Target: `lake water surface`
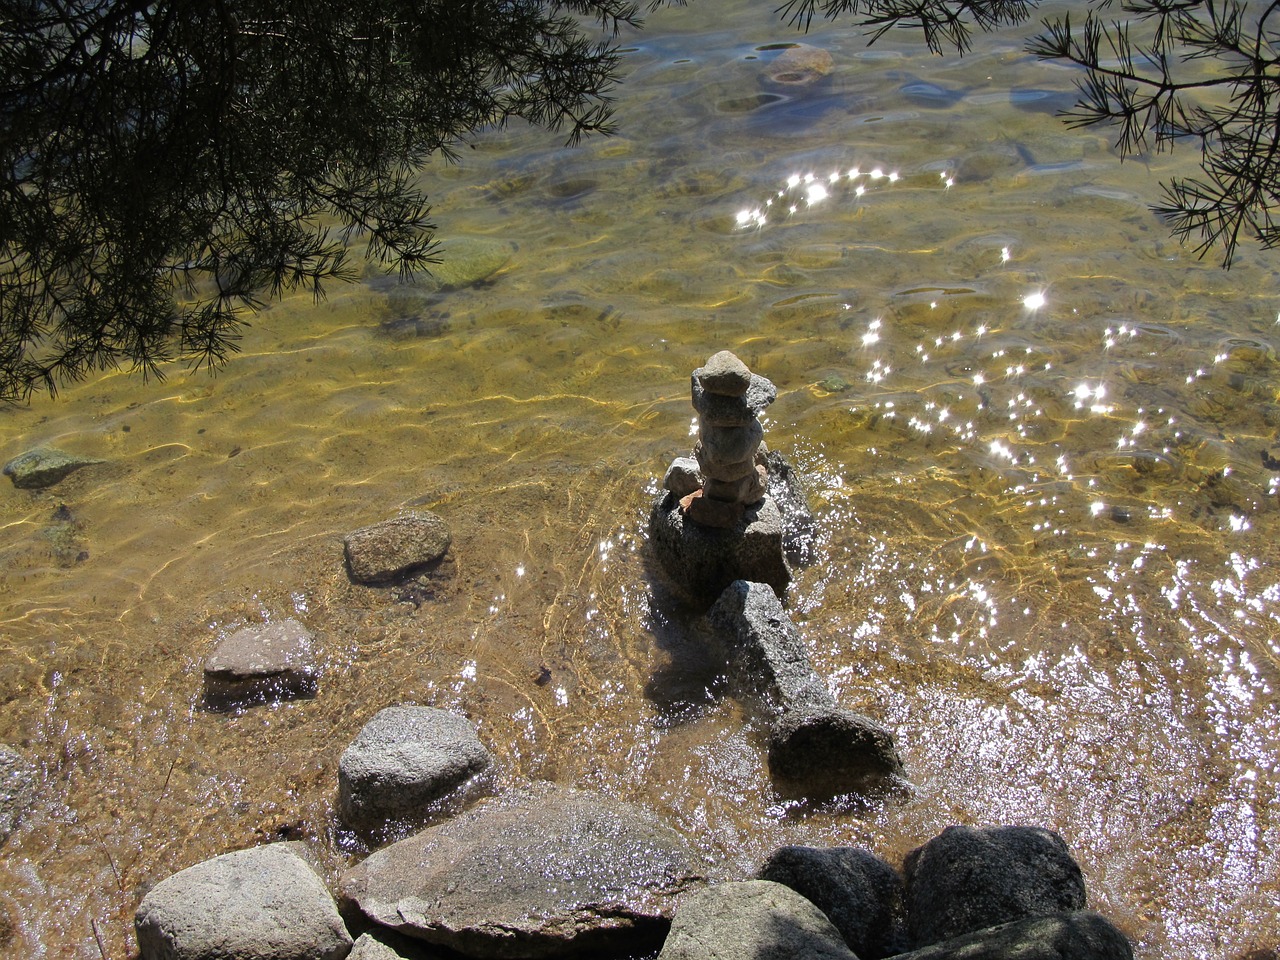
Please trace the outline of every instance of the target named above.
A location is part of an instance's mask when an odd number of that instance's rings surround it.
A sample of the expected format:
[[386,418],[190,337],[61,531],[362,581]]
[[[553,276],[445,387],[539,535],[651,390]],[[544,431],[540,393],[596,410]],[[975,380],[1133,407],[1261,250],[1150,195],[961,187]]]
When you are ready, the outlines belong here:
[[[174,369],[164,383],[113,374],[0,414],[0,461],[42,444],[104,459],[45,492],[0,489],[0,737],[40,765],[39,802],[0,852],[0,951],[22,957],[127,957],[138,898],[168,873],[221,852],[284,837],[309,839],[332,877],[356,851],[332,826],[339,754],[377,709],[406,701],[465,710],[500,761],[502,787],[533,777],[602,790],[652,807],[730,874],[748,872],[779,844],[860,844],[895,862],[950,823],[1032,823],[1059,830],[1083,866],[1092,904],[1128,933],[1142,959],[1272,957],[1277,946],[1280,632],[1278,257],[1249,248],[1229,273],[1182,250],[1148,209],[1163,177],[1194,171],[1194,151],[1119,163],[1105,131],[1069,131],[1052,115],[1072,102],[1072,73],[1025,56],[1019,32],[978,38],[968,57],[933,57],[906,36],[868,47],[851,24],[796,34],[761,2],[700,0],[629,34],[617,136],[566,149],[557,136],[517,126],[481,135],[459,164],[424,171],[444,237],[509,240],[513,258],[485,283],[441,294],[368,283],[332,289],[326,303],[290,298],[254,318],[237,357],[215,377]],[[874,715],[895,730],[914,791],[909,799],[802,811],[774,796],[762,758],[762,730],[719,686],[653,599],[644,560],[646,510],[667,463],[692,445],[688,374],[719,349],[731,349],[780,388],[765,437],[803,472],[820,529],[816,562],[798,572],[789,603],[814,660],[844,705]],[[201,709],[201,664],[217,641],[243,625],[298,617],[323,643],[325,670],[317,699],[226,715]],[[354,587],[342,569],[342,535],[416,506],[438,512],[455,531],[451,561],[414,591]],[[807,86],[770,80],[771,63],[799,40],[830,52],[831,72]]]

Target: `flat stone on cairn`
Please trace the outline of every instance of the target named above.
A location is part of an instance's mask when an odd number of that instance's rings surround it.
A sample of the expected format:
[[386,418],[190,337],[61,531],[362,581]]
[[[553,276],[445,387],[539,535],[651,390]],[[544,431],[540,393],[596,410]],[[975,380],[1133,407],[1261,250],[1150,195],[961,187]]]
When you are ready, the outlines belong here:
[[742,361],[728,350],[715,354],[691,376],[692,403],[698,415],[699,438],[691,457],[676,458],[664,477],[664,493],[654,507],[650,522],[657,557],[678,590],[698,601],[710,602],[733,581],[741,579],[770,584],[781,596],[792,579],[783,548],[783,516],[768,494],[769,475],[759,413],[777,398],[776,387],[764,377],[752,373]]

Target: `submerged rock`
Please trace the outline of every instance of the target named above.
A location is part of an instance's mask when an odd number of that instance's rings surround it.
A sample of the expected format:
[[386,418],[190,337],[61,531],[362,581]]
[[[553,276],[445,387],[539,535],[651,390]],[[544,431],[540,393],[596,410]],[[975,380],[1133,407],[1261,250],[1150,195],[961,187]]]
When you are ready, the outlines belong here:
[[955,937],[911,952],[896,955],[893,960],[1133,960],[1132,947],[1123,934],[1109,921],[1094,912],[1081,911],[1025,919]]
[[1024,826],[975,827],[954,825],[908,855],[904,863],[909,938],[914,946],[919,947],[1009,922],[1084,908],[1087,898],[1082,873],[1059,835],[1043,828]]
[[429,511],[417,511],[353,531],[344,538],[345,560],[351,579],[360,583],[373,584],[392,581],[408,576],[416,569],[437,561],[447,552],[451,543],[451,533],[444,519]]
[[801,846],[785,846],[774,852],[758,872],[761,879],[784,884],[811,901],[831,920],[851,950],[862,960],[880,960],[900,951],[903,881],[893,867],[867,850],[851,847],[818,848]]
[[15,487],[25,489],[41,489],[53,486],[75,471],[85,467],[106,462],[100,459],[80,456],[52,448],[35,448],[20,455],[5,463],[2,474],[9,477]]
[[371,265],[366,274],[376,287],[423,293],[445,292],[470,286],[485,280],[503,268],[510,260],[517,247],[510,241],[484,236],[456,236],[441,240],[438,252],[440,262],[428,265],[425,271],[411,280],[403,283],[397,278],[377,274]]
[[0,846],[5,842],[34,802],[37,782],[37,771],[35,766],[23,755],[6,744],[0,744]]
[[828,918],[810,901],[787,886],[765,880],[752,880],[718,884],[695,893],[683,899],[658,960],[722,960],[727,957],[760,960],[860,960],[850,950]]
[[197,864],[160,881],[142,900],[134,918],[141,960],[342,960],[351,949],[352,941],[324,884],[299,853],[300,844],[278,843],[225,854]]
[[287,619],[276,623],[251,626],[237,631],[219,643],[206,661],[204,668],[205,689],[204,702],[208,708],[218,710],[236,709],[253,705],[315,696],[318,686],[320,667],[314,635],[297,620]]
[[384,848],[345,873],[340,896],[376,923],[474,957],[498,958],[563,956],[598,950],[637,954],[657,948],[666,934],[678,895],[704,882],[691,850],[682,838],[640,808],[593,793],[546,785],[484,801],[464,814]]
[[493,763],[491,754],[480,741],[471,722],[458,714],[428,706],[390,706],[378,712],[344,751],[339,762],[339,813],[345,824],[362,833],[382,837],[425,822],[438,807],[442,812],[466,801],[465,794],[475,793],[484,786],[478,782]]
[[814,45],[799,43],[789,46],[768,64],[765,71],[766,78],[772,83],[785,86],[802,87],[812,85],[832,72],[834,64],[832,55],[826,50]]

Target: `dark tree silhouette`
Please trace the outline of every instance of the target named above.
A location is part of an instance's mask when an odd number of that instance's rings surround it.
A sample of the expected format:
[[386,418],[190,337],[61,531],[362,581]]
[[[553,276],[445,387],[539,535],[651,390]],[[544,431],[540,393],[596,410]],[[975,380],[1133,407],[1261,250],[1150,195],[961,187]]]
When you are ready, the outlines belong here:
[[475,129],[514,117],[568,131],[569,139],[609,128],[609,91],[620,57],[611,40],[619,24],[636,22],[636,7],[621,0],[0,0],[0,399],[14,400],[123,362],[153,374],[168,359],[214,365],[234,349],[245,311],[266,296],[350,275],[343,244],[354,232],[367,236],[370,256],[410,273],[434,260],[428,200],[414,182],[414,173],[432,154],[449,154]]
[[[1121,157],[1169,149],[1180,139],[1197,145],[1204,177],[1171,180],[1163,185],[1163,199],[1152,208],[1169,222],[1176,237],[1193,243],[1198,256],[1219,249],[1224,267],[1230,267],[1242,236],[1258,240],[1266,249],[1280,245],[1280,227],[1273,212],[1280,200],[1280,28],[1276,20],[1280,2],[1272,0],[1259,10],[1236,0],[1096,0],[1088,4],[1083,22],[1073,24],[1069,15],[1043,22],[1043,31],[1028,41],[1027,50],[1039,58],[1081,66],[1080,99],[1063,117],[1073,126],[1116,123]],[[780,10],[795,24],[807,28],[816,13],[830,19],[848,14],[870,29],[871,43],[893,27],[919,30],[931,51],[967,50],[972,28],[986,30],[1027,21],[1038,4],[1035,0],[788,0]]]

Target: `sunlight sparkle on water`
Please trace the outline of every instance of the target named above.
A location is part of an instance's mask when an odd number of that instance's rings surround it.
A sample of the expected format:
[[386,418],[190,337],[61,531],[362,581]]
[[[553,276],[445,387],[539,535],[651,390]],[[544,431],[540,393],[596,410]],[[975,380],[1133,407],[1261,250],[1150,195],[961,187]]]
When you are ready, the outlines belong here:
[[829,199],[838,198],[843,183],[853,183],[853,198],[862,198],[867,192],[867,182],[874,181],[878,183],[896,184],[901,178],[897,171],[886,171],[878,165],[867,174],[855,165],[844,176],[837,170],[820,179],[815,173],[794,173],[787,177],[782,187],[760,204],[741,208],[735,216],[737,227],[744,229],[750,228],[761,229],[768,223],[767,212],[775,199],[783,201],[788,215],[795,215],[805,208],[811,207]]
[[1041,290],[1027,295],[1023,300],[1024,307],[1030,310],[1036,310],[1045,306],[1047,301],[1045,295]]

